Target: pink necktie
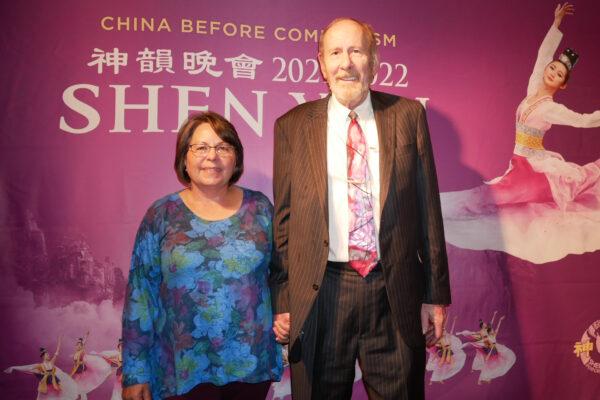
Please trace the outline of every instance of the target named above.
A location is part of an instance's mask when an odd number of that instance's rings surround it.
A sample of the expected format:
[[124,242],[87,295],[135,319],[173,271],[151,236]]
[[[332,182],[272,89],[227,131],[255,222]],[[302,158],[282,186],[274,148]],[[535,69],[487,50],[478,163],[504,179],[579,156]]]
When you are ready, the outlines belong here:
[[347,148],[348,170],[348,193],[349,215],[349,265],[364,277],[377,265],[377,252],[375,238],[375,231],[372,202],[370,190],[370,180],[367,159],[367,148],[365,136],[356,119],[358,115],[352,110],[349,115],[351,120],[348,130]]

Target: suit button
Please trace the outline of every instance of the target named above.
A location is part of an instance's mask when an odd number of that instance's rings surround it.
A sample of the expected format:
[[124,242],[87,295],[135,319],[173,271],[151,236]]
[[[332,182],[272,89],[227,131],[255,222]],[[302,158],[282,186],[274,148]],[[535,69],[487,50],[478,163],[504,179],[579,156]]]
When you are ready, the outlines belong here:
[[329,244],[328,240],[324,240],[323,243],[324,247],[328,247],[329,245]]
[[319,288],[319,285],[315,284],[313,284],[312,287],[316,292]]

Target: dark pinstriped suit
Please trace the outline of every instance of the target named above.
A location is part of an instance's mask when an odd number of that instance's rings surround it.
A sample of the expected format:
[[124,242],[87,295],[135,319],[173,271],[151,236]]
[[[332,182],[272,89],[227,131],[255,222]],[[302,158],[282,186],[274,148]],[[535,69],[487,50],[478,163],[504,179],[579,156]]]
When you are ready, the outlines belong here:
[[[379,237],[381,262],[389,304],[403,340],[410,346],[423,346],[423,339],[420,323],[420,308],[422,303],[439,304],[450,304],[450,290],[437,180],[425,112],[419,102],[371,90],[371,98],[378,131],[380,152],[380,187],[381,217]],[[271,268],[271,283],[275,313],[291,312],[290,355],[294,399],[310,399],[315,341],[315,312],[311,312],[325,273],[328,254],[327,145],[327,98],[299,105],[278,119],[275,125],[274,183],[275,218],[274,225],[275,254]]]

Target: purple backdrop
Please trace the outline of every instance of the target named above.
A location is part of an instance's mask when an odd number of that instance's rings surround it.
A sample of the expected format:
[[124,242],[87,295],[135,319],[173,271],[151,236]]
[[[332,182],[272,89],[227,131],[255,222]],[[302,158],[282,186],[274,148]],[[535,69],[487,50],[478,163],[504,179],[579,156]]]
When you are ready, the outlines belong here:
[[[298,103],[328,93],[316,65],[316,34],[335,16],[353,16],[370,22],[379,34],[381,69],[373,88],[420,100],[426,104],[442,192],[471,188],[504,172],[514,145],[514,111],[523,97],[538,47],[552,21],[553,5],[543,0],[523,2],[436,1],[326,2],[311,0],[297,3],[262,0],[238,3],[170,1],[120,2],[40,1],[27,0],[0,5],[1,34],[0,156],[0,256],[3,278],[0,282],[1,368],[37,362],[39,345],[53,350],[58,336],[64,334],[63,349],[56,365],[69,372],[75,340],[89,329],[88,351],[113,350],[120,335],[120,315],[130,253],[138,223],[151,201],[180,188],[172,169],[176,129],[189,110],[207,107],[229,117],[241,134],[246,151],[246,171],[240,184],[263,191],[271,197],[272,129],[275,118]],[[496,340],[516,355],[516,362],[504,374],[478,386],[479,371],[471,372],[476,349],[464,345],[464,366],[443,384],[434,382],[426,388],[431,399],[558,399],[566,398],[591,399],[600,392],[600,363],[597,345],[575,355],[577,343],[597,333],[590,327],[599,319],[600,254],[596,252],[568,256],[552,263],[534,264],[502,252],[466,250],[448,244],[454,303],[450,309],[450,322],[456,317],[455,331],[479,331],[478,320],[504,317]],[[592,0],[578,1],[576,15],[563,21],[564,43],[577,49],[582,56],[567,89],[556,100],[582,113],[598,108],[600,54],[599,4]],[[600,129],[579,129],[556,126],[545,139],[544,146],[579,164],[596,160],[600,151]],[[36,378],[16,373],[0,375],[0,391],[6,399],[35,398]],[[110,398],[112,376],[89,396],[90,400]],[[367,398],[359,383],[354,398]],[[285,393],[286,385],[279,385],[274,396]]]

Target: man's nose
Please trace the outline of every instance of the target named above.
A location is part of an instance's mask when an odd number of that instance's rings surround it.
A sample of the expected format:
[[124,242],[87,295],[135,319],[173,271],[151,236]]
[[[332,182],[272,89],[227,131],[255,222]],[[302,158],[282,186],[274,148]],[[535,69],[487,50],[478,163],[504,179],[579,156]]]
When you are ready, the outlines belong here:
[[351,67],[352,65],[352,61],[350,55],[346,52],[342,53],[341,66],[343,69],[347,69]]

